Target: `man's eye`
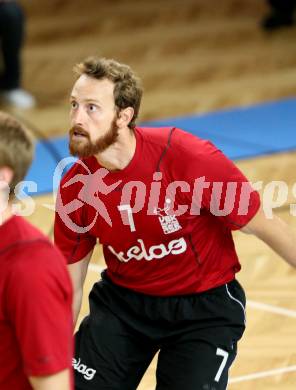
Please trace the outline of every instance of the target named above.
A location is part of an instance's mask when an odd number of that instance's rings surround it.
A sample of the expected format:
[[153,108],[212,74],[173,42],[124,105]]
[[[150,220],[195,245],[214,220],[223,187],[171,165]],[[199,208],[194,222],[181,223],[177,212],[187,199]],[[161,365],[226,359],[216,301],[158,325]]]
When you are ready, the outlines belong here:
[[72,109],[76,109],[78,105],[75,101],[72,101],[70,104]]
[[89,109],[91,112],[96,111],[97,107],[95,105],[91,104],[89,105]]

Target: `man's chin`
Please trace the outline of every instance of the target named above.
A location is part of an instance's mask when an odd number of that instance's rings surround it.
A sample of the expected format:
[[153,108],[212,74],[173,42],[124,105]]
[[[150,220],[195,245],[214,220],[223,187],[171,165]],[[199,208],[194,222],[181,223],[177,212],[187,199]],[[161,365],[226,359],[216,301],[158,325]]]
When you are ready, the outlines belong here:
[[79,148],[75,148],[70,146],[69,149],[70,154],[75,157],[82,158],[90,157],[92,155],[87,151]]
[[92,145],[85,146],[87,145],[81,145],[81,143],[71,142],[69,145],[69,150],[71,155],[76,157],[83,158],[89,157],[101,154],[102,153],[108,149],[114,143],[108,144],[104,143],[95,145],[96,146]]

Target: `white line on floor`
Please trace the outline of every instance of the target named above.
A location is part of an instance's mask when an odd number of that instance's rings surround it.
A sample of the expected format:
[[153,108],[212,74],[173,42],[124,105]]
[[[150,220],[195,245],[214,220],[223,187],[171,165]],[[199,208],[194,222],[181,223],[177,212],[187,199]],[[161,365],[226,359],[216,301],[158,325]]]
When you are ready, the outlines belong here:
[[272,305],[254,301],[252,300],[247,300],[247,306],[251,308],[269,312],[275,314],[283,315],[289,317],[296,318],[296,311],[289,309],[287,309]]
[[264,378],[281,374],[283,374],[296,371],[296,364],[292,366],[284,367],[271,370],[267,371],[264,371],[247,375],[230,378],[229,383],[235,383],[248,381],[256,379]]

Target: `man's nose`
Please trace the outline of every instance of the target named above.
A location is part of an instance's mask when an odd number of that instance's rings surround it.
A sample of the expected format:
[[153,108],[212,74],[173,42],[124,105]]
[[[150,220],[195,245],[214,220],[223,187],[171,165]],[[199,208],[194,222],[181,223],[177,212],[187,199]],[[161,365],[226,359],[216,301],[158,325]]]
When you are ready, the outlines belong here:
[[78,107],[73,116],[73,123],[74,125],[78,125],[82,127],[84,127],[85,123],[85,113],[83,109],[84,108]]

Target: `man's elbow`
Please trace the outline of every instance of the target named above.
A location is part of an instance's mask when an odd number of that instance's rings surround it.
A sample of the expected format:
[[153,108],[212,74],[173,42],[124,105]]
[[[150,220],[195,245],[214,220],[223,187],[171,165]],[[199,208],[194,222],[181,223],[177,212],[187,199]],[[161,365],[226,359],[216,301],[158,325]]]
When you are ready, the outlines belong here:
[[270,228],[271,222],[265,215],[262,209],[260,208],[255,216],[244,226],[239,230],[246,234],[251,234],[257,236],[258,238],[262,238],[262,237]]

